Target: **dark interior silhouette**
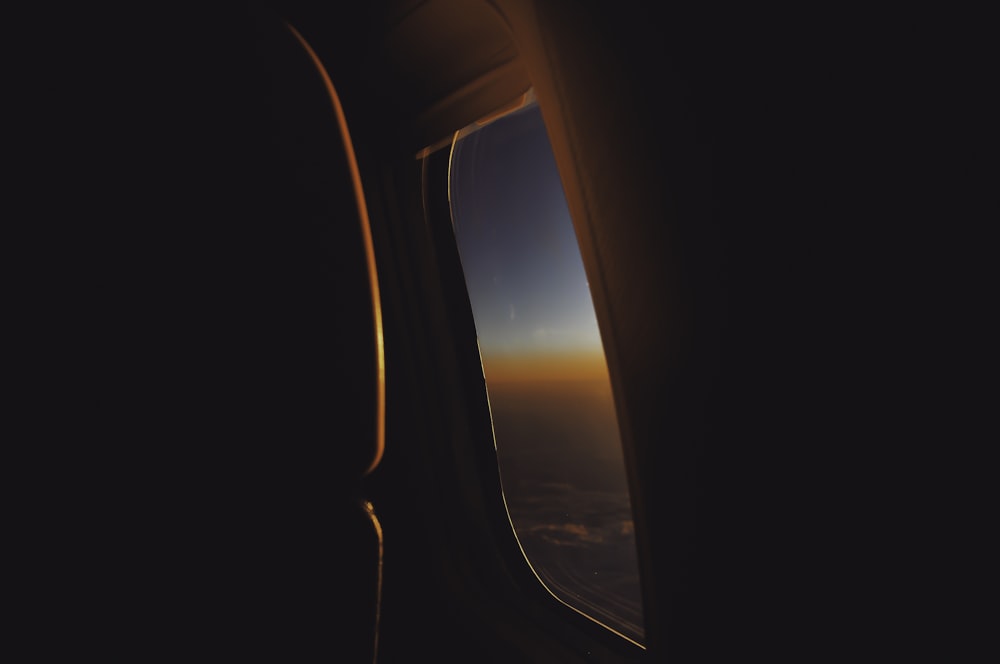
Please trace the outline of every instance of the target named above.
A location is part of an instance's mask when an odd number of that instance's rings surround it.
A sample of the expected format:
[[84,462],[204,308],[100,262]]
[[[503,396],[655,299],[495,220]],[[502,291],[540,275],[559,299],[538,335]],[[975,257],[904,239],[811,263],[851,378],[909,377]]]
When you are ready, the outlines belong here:
[[[911,142],[881,104],[888,95],[869,59],[880,40],[840,19],[801,16],[792,31],[763,9],[568,0],[382,0],[349,4],[289,0],[224,8],[152,6],[111,17],[81,9],[17,21],[27,56],[10,103],[16,225],[39,239],[10,245],[30,260],[18,278],[45,294],[25,298],[25,343],[11,346],[26,365],[13,407],[27,420],[16,446],[32,461],[13,465],[31,487],[19,495],[45,517],[28,519],[25,558],[34,565],[19,620],[41,624],[38,652],[62,646],[115,660],[338,662],[727,662],[740,657],[799,662],[855,656],[866,637],[910,634],[891,603],[918,595],[888,543],[917,513],[878,502],[907,432],[933,425],[934,409],[913,416],[911,338],[890,324],[904,288],[880,267],[901,251],[888,227],[910,181],[889,166]],[[537,583],[511,531],[503,499],[475,328],[448,213],[447,154],[454,132],[515,102],[530,89],[536,95],[560,170],[604,340],[633,504],[646,640],[639,648],[559,603]]]

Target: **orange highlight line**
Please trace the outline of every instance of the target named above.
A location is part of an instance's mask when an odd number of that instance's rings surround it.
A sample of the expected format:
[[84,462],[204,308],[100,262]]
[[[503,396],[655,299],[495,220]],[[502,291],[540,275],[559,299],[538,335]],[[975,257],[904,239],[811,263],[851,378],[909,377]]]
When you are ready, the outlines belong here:
[[375,453],[371,463],[364,474],[370,474],[379,463],[384,453],[385,437],[385,371],[383,333],[379,286],[371,228],[358,165],[344,112],[337,93],[322,62],[309,44],[294,27],[286,23],[287,27],[306,51],[321,76],[332,103],[346,152],[358,209],[366,255],[371,292],[376,344],[377,382],[376,386],[377,410]]

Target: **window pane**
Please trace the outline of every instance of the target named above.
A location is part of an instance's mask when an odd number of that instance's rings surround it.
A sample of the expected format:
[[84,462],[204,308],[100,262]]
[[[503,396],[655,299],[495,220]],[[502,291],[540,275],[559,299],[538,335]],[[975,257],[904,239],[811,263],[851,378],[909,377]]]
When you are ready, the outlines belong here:
[[456,139],[452,152],[449,184],[453,223],[476,324],[493,421],[502,484],[513,527],[529,563],[550,592],[569,606],[640,644],[644,633],[632,516],[621,445],[604,354],[579,249],[548,138],[537,105],[533,104]]

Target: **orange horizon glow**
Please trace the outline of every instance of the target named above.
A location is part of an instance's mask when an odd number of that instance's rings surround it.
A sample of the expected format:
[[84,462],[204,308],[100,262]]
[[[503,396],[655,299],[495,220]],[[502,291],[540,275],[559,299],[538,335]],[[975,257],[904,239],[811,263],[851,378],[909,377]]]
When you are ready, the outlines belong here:
[[484,354],[482,361],[485,377],[488,383],[583,381],[611,381],[602,348],[590,352],[584,351],[560,353],[530,353],[515,355],[500,355]]

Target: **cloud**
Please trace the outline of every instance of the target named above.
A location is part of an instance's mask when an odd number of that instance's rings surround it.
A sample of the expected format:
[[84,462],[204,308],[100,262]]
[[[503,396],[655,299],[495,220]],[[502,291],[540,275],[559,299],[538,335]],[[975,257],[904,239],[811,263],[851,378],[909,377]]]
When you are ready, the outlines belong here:
[[582,546],[595,543],[600,543],[604,541],[603,535],[591,532],[585,525],[569,523],[571,524],[539,524],[530,528],[529,532],[550,543],[563,546]]

